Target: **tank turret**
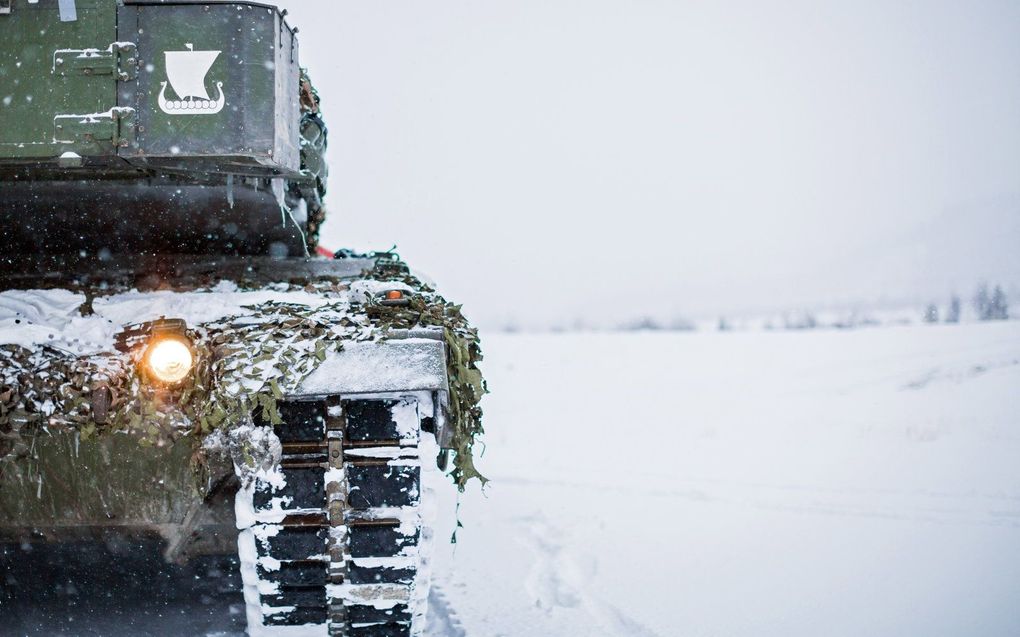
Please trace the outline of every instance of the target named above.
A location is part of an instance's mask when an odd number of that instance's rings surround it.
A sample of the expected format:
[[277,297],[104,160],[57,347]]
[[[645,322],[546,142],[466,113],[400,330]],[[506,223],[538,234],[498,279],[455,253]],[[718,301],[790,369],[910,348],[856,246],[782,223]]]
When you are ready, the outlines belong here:
[[[315,249],[318,228],[324,217],[326,128],[319,112],[318,98],[306,73],[299,67],[296,35],[277,8],[255,3],[216,3],[97,0],[78,4],[72,14],[58,2],[15,2],[0,20],[5,55],[0,60],[0,126],[0,176],[5,183],[0,220],[8,239],[26,253],[105,250],[111,252],[209,252],[300,256]],[[110,208],[122,212],[115,219],[106,213]]]

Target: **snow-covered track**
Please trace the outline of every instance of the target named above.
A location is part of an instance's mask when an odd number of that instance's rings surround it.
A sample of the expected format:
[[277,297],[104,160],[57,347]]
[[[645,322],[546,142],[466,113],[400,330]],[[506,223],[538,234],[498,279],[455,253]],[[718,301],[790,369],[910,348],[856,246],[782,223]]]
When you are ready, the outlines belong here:
[[428,555],[431,531],[427,526],[421,477],[423,457],[427,468],[435,465],[435,442],[421,429],[431,427],[433,412],[431,396],[416,394],[280,402],[283,424],[272,427],[282,450],[280,460],[238,493],[239,550],[248,612],[249,633],[253,636],[408,637],[419,635],[424,631],[429,583]]

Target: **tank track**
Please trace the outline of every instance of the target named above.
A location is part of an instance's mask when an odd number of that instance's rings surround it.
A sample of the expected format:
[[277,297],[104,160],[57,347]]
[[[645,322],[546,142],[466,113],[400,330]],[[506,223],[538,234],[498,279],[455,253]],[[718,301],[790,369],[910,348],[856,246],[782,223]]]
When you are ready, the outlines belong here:
[[283,447],[282,461],[273,471],[261,474],[250,488],[239,491],[238,508],[252,506],[252,526],[241,530],[239,545],[250,636],[320,635],[331,637],[417,637],[424,631],[430,572],[427,564],[432,535],[426,519],[430,492],[422,487],[422,469],[434,467],[436,446],[430,435],[421,435],[433,422],[431,396],[387,396],[368,398],[280,402],[280,410],[284,423],[273,428]]

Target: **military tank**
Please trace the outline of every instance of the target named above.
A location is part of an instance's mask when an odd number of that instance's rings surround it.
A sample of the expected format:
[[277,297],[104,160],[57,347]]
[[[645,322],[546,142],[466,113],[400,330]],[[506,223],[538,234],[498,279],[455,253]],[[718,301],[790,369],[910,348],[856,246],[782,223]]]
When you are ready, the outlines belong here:
[[420,636],[425,624],[430,577],[430,493],[478,478],[471,447],[482,431],[479,401],[485,390],[477,332],[451,304],[393,253],[326,252],[317,242],[325,213],[327,132],[317,93],[299,61],[298,41],[282,10],[261,3],[172,0],[0,0],[0,303],[0,543],[62,543],[124,537],[156,537],[166,560],[180,563],[205,555],[237,554],[250,635]]

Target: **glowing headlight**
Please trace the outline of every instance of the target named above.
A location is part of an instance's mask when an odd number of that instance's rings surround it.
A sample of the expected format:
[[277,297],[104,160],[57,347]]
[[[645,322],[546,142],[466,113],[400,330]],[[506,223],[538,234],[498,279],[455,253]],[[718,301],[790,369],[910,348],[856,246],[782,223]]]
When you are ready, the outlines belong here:
[[194,363],[194,357],[188,344],[181,339],[169,337],[156,340],[149,345],[145,353],[144,360],[145,367],[152,378],[163,383],[173,385],[185,380],[191,371]]

